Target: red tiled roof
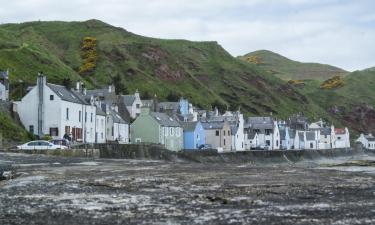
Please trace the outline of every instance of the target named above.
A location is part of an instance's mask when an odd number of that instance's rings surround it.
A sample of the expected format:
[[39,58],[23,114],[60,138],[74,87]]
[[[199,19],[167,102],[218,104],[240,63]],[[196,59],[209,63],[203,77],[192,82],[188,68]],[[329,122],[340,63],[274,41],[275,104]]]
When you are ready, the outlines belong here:
[[335,134],[345,134],[345,129],[343,128],[335,128]]

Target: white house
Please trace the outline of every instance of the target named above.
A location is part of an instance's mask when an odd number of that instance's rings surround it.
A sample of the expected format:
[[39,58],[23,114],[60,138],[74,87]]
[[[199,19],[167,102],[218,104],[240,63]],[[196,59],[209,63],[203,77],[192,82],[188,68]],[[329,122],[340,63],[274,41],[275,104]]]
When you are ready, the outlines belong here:
[[0,71],[0,100],[6,101],[9,100],[9,74],[8,70],[6,71]]
[[100,107],[96,107],[96,116],[95,137],[96,143],[106,143],[106,113],[102,111]]
[[232,150],[241,151],[245,150],[245,144],[244,125],[244,121],[243,114],[241,114],[238,110],[237,112],[233,112],[227,111],[221,116],[225,119],[230,122],[232,140],[231,142],[232,146]]
[[275,121],[270,117],[249,117],[246,125],[245,128],[244,128],[247,134],[254,133],[256,133],[258,138],[258,142],[256,148],[265,148],[271,150],[275,150],[280,149],[280,134],[278,126],[277,121]]
[[123,95],[122,94],[121,99],[126,107],[126,108],[129,113],[130,117],[134,119],[139,115],[140,115],[141,111],[142,103],[138,90],[137,90],[134,95]]
[[70,135],[73,141],[87,143],[95,143],[96,108],[93,103],[86,100],[77,92],[70,90],[63,86],[46,83],[46,77],[39,73],[37,80],[37,85],[32,88],[19,102],[16,102],[18,114],[25,128],[30,132],[40,137],[47,135],[51,136],[53,138],[63,138],[65,134]]
[[333,125],[329,127],[325,127],[320,129],[319,144],[318,148],[321,149],[330,149],[335,148],[334,144],[335,134],[335,130]]
[[128,123],[119,115],[117,107],[113,106],[105,105],[106,119],[106,140],[109,141],[116,141],[120,143],[120,144],[124,144],[129,143],[129,123]]
[[348,128],[344,127],[346,128],[336,128],[335,131],[334,144],[334,148],[350,148],[350,136]]
[[359,138],[355,141],[361,143],[364,148],[372,150],[375,150],[375,137],[371,134],[367,135],[361,134]]

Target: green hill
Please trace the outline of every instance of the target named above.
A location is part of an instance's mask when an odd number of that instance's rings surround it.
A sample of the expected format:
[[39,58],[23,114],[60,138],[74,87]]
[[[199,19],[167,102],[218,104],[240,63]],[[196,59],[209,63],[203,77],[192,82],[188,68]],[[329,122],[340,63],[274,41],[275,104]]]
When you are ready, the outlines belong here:
[[[35,84],[37,73],[43,71],[49,82],[62,84],[64,79],[68,78],[73,82],[79,80],[84,81],[88,88],[102,87],[114,83],[117,89],[124,93],[128,92],[133,93],[137,88],[145,97],[157,94],[161,101],[171,97],[186,96],[194,105],[208,109],[214,104],[223,109],[235,110],[239,108],[247,115],[267,115],[271,113],[277,118],[285,118],[294,113],[303,112],[312,119],[324,118],[340,125],[349,124],[351,128],[362,131],[364,125],[348,122],[347,113],[332,113],[336,104],[349,110],[360,103],[374,105],[374,95],[359,100],[349,95],[358,91],[357,96],[371,94],[373,91],[366,91],[371,83],[356,77],[354,73],[344,77],[344,85],[335,89],[323,90],[319,88],[321,81],[338,74],[342,75],[347,72],[327,65],[298,63],[275,54],[269,54],[268,61],[261,57],[258,64],[248,63],[241,59],[233,57],[216,42],[195,42],[183,40],[167,40],[143,37],[96,20],[82,22],[32,22],[17,24],[0,24],[0,70],[10,69],[12,99],[18,99],[25,93],[27,86]],[[273,74],[279,68],[279,77],[286,79],[302,79],[314,77],[320,79],[308,81],[301,86],[288,83],[275,76],[270,76],[270,67]],[[295,77],[291,71],[300,76],[301,71],[305,71],[302,77]],[[262,65],[262,60],[267,63],[268,67]],[[293,68],[289,65],[300,65]]]
[[[156,94],[162,99],[172,94],[185,96],[200,107],[209,108],[213,103],[232,109],[240,107],[251,114],[273,113],[280,116],[284,116],[307,107],[310,103],[294,89],[286,86],[281,80],[271,76],[264,76],[265,72],[261,68],[244,62],[233,57],[215,42],[194,42],[182,40],[166,40],[143,37],[96,20],[91,20],[83,22],[31,22],[19,24],[5,24],[0,26],[0,45],[4,47],[0,51],[0,68],[10,68],[11,76],[15,98],[19,97],[20,89],[35,82],[37,71],[43,71],[50,82],[62,83],[63,78],[68,77],[73,81],[82,79],[88,87],[100,87],[116,81],[118,88],[132,92],[138,89],[143,93]],[[81,58],[85,55],[95,64],[94,69],[84,74],[79,73],[85,61]],[[91,52],[81,45],[85,37],[90,37],[96,40],[95,52]],[[87,56],[90,53],[94,56]]]
[[348,72],[339,68],[332,66],[323,64],[313,63],[303,63],[291,60],[283,56],[273,52],[265,50],[260,50],[238,57],[241,59],[255,65],[284,80],[307,80],[305,79],[324,80],[330,78],[337,75],[342,76],[346,75]]
[[355,133],[364,132],[375,132],[375,70],[371,69],[366,69],[366,70],[351,72],[342,79],[343,85],[336,88],[328,89],[324,89],[320,88],[322,82],[316,81],[305,81],[305,85],[299,88],[301,92],[310,99],[318,104],[325,109],[337,120],[342,122],[342,124],[352,128]]

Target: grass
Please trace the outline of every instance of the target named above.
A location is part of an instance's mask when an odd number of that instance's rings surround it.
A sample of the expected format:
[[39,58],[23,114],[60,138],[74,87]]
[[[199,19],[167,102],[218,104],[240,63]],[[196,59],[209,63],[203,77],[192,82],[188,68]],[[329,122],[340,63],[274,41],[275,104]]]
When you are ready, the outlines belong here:
[[[367,89],[373,80],[371,76],[372,72],[359,72],[360,76],[348,75],[343,78],[345,86],[332,90],[320,90],[319,86],[322,81],[338,74],[343,77],[347,72],[335,67],[327,65],[296,62],[271,52],[261,51],[250,54],[246,57],[256,56],[254,63],[247,62],[241,58],[234,58],[216,42],[195,42],[183,40],[166,40],[139,36],[120,28],[114,27],[95,19],[83,22],[33,22],[17,24],[4,24],[0,26],[0,69],[10,69],[10,75],[13,99],[19,99],[27,86],[35,84],[37,73],[42,70],[46,75],[49,82],[61,84],[64,78],[69,77],[72,81],[83,80],[88,88],[102,87],[112,83],[114,77],[121,76],[121,83],[131,94],[137,89],[142,93],[148,92],[152,97],[155,93],[162,101],[172,92],[186,97],[196,105],[209,109],[213,103],[218,101],[231,109],[240,109],[247,115],[267,115],[271,113],[277,118],[287,118],[291,114],[303,111],[312,119],[321,117],[344,125],[343,119],[331,114],[328,109],[337,103],[347,107],[359,100],[374,104],[374,91]],[[78,71],[82,63],[80,47],[84,37],[94,37],[97,41],[97,52],[96,67],[89,75],[81,76]],[[298,80],[305,85],[289,85],[283,80]]]

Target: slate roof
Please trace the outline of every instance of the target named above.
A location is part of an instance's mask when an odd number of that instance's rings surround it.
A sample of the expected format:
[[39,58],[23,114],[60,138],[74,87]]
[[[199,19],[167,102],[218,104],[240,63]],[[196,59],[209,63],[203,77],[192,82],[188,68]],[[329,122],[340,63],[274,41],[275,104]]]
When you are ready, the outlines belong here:
[[371,135],[365,135],[364,137],[369,141],[373,142],[374,140],[375,142],[375,137]]
[[256,133],[254,132],[249,132],[248,135],[249,140],[250,139],[254,139],[256,135]]
[[173,110],[177,112],[179,109],[179,103],[177,102],[160,102],[158,105],[159,109],[166,110]]
[[135,99],[136,99],[134,95],[121,95],[122,100],[126,106],[132,106],[133,102],[134,104]]
[[127,123],[117,112],[112,109],[109,109],[109,112],[112,117],[114,123],[120,123],[127,124]]
[[316,140],[315,136],[315,132],[311,131],[307,131],[306,134],[306,140],[308,141],[312,141]]
[[247,128],[256,129],[273,129],[274,127],[273,119],[270,117],[249,117],[247,121],[246,126]]
[[182,126],[184,131],[194,131],[196,127],[198,122],[180,122],[180,123]]
[[150,112],[150,114],[159,124],[163,126],[174,127],[181,127],[181,126],[177,120],[171,117],[164,113],[154,112]]
[[202,127],[203,125],[204,129],[208,130],[211,129],[222,129],[224,125],[224,122],[222,121],[210,121],[208,122],[202,122]]
[[74,92],[68,89],[64,86],[53,84],[47,83],[47,86],[58,96],[63,100],[66,101],[80,104],[89,105],[90,105],[89,102],[83,99]]
[[331,128],[325,127],[327,128],[324,128],[320,129],[321,136],[322,135],[331,135]]
[[154,102],[153,100],[141,100],[143,107],[149,107],[153,106]]
[[102,111],[100,107],[96,107],[96,115],[106,116],[106,114],[103,110]]
[[8,75],[7,71],[0,71],[0,79],[8,79]]

